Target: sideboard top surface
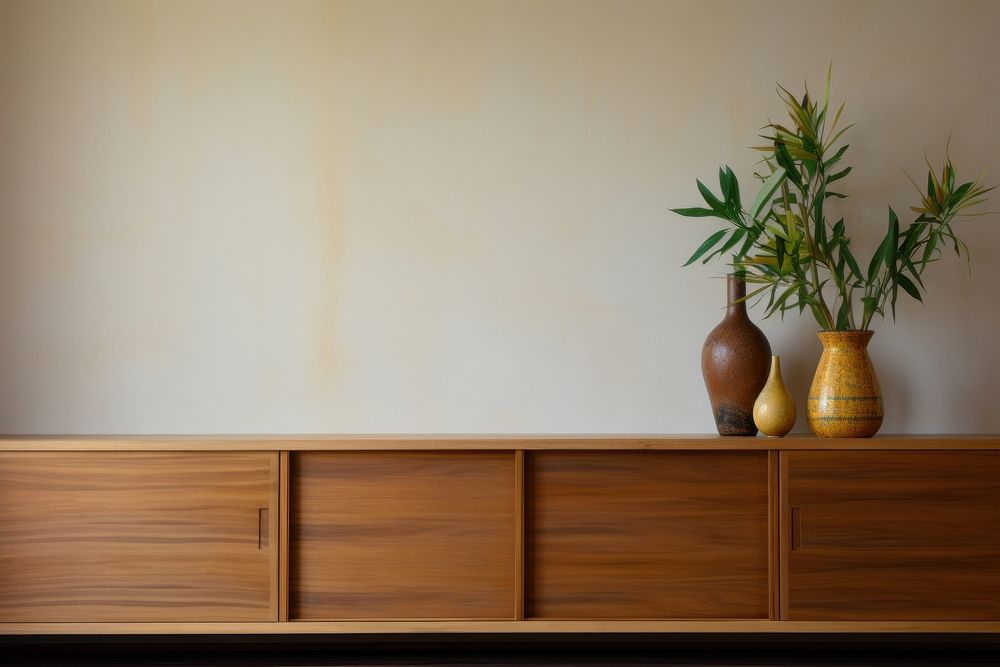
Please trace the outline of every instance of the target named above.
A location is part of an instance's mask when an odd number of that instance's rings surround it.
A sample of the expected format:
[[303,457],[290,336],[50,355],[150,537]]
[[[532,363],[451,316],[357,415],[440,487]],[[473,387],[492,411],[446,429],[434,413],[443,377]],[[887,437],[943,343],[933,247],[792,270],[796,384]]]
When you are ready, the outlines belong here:
[[0,436],[0,451],[232,451],[266,450],[270,451],[403,450],[749,450],[1000,450],[1000,435],[951,435],[945,434],[883,435],[872,438],[818,438],[811,435],[792,435],[780,438],[718,436],[713,434],[641,435],[481,435],[132,435]]

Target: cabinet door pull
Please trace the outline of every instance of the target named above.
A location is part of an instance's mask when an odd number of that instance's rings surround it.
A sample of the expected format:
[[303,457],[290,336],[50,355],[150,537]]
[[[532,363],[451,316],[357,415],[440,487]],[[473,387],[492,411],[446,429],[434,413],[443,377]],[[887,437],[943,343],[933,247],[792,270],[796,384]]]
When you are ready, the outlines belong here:
[[258,549],[268,548],[269,544],[269,508],[260,508],[258,511]]
[[801,548],[801,529],[800,508],[791,508],[791,550],[797,550]]

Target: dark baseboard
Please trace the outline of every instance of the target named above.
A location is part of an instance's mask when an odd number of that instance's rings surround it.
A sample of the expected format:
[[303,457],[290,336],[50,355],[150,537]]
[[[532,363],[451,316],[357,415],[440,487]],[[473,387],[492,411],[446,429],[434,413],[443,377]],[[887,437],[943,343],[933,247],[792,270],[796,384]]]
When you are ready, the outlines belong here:
[[243,665],[247,666],[392,665],[494,666],[501,665],[597,667],[607,665],[711,665],[755,667],[765,665],[829,666],[834,665],[1000,665],[1000,635],[645,635],[627,634],[575,635],[499,635],[259,636],[88,636],[0,637],[0,663],[7,665]]

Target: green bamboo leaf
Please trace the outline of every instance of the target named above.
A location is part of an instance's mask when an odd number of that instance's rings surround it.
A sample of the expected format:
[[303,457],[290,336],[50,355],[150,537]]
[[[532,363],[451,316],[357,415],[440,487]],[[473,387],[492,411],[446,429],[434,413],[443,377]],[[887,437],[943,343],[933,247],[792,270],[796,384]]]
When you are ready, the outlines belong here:
[[817,144],[821,146],[823,137],[822,132],[824,126],[827,113],[827,108],[821,108],[813,121],[813,125],[817,130],[818,137],[817,140]]
[[841,179],[845,177],[852,171],[852,167],[848,166],[848,167],[834,174],[827,178],[827,184],[834,182]]
[[922,289],[925,289],[919,272],[916,266],[912,260],[908,258],[904,257],[904,267],[913,277],[917,282]]
[[794,132],[782,125],[773,123],[768,126],[777,133],[783,134],[789,137],[794,138],[798,135]]
[[930,194],[926,197],[920,187],[910,174],[904,168],[903,172],[908,180],[913,184],[913,188],[920,197],[920,202],[924,206],[918,212],[924,212],[933,215],[937,209],[932,202],[934,187],[929,175],[927,179],[927,187]]
[[764,292],[765,291],[771,288],[772,282],[768,280],[757,279],[753,279],[752,282],[758,283],[763,282],[765,283],[763,287],[757,289],[748,294],[740,301],[748,302]]
[[812,181],[815,175],[817,162],[812,158],[811,154],[802,160],[802,163],[806,170],[807,175],[809,181]]
[[789,108],[789,115],[802,133],[814,140],[816,138],[810,126],[809,115],[806,110],[804,105],[808,103],[808,98],[804,97],[801,103],[788,91],[778,84],[778,88],[784,93],[784,97],[786,104]]
[[973,182],[968,182],[961,185],[956,189],[953,192],[945,206],[954,206],[960,203],[965,195],[969,192],[973,185]]
[[801,314],[809,303],[809,300],[806,288],[804,283],[799,283],[798,286],[797,303],[799,310],[799,314]]
[[816,321],[821,326],[822,330],[829,330],[829,326],[833,323],[828,322],[826,315],[816,302],[809,302],[810,309]]
[[786,169],[780,168],[764,180],[751,206],[749,213],[751,218],[756,220],[764,206],[772,197],[786,177]]
[[897,276],[897,280],[900,286],[912,297],[918,301],[922,302],[922,298],[918,289],[905,275],[901,274]]
[[874,283],[884,256],[887,240],[886,236],[876,250],[869,264],[867,272],[867,278],[869,283]]
[[966,194],[963,201],[955,208],[956,211],[963,210],[977,205],[986,201],[985,193],[986,194],[997,187],[995,186],[988,188],[982,188],[977,191],[972,191]]
[[834,117],[834,119],[830,129],[831,132],[835,131],[835,130],[840,118],[846,102],[843,102],[838,109]]
[[837,330],[844,330],[848,328],[850,313],[850,301],[846,299],[842,301],[836,317],[836,326]]
[[848,149],[850,145],[845,143],[830,159],[824,161],[823,164],[824,170],[827,170],[842,158],[844,154]]
[[760,272],[769,276],[774,273],[776,264],[776,258],[771,255],[756,255],[751,258],[747,258],[744,262]]
[[828,108],[830,95],[830,85],[832,77],[832,60],[828,67],[828,71],[825,84],[824,101],[823,105],[824,109]]
[[834,243],[840,240],[844,236],[845,228],[845,222],[843,218],[842,218],[833,225],[831,242]]
[[723,202],[728,206],[732,199],[732,189],[731,182],[726,171],[721,166],[718,173]]
[[769,316],[770,307],[773,305],[778,286],[781,283],[776,281],[777,282],[773,282],[770,288],[768,296],[768,302],[766,307],[768,312],[765,312],[765,317]]
[[920,261],[921,269],[932,261],[936,261],[933,255],[936,249],[937,243],[939,238],[937,234],[931,234],[928,238],[927,243],[924,248],[924,252]]
[[712,234],[695,252],[682,266],[687,266],[696,261],[715,245],[728,233],[729,229],[724,229]]
[[856,259],[850,249],[849,245],[842,245],[842,253],[850,270],[857,280],[863,280],[864,276]]
[[787,233],[784,228],[769,221],[765,225],[765,231],[769,233],[773,238],[788,241]]
[[764,317],[768,317],[779,309],[783,311],[785,310],[784,305],[790,297],[797,292],[797,285],[792,285],[792,286],[784,290],[780,296],[771,303]]
[[746,233],[746,230],[741,228],[734,231],[728,241],[722,246],[707,256],[705,258],[701,263],[706,264],[715,256],[724,254],[744,237]]
[[981,197],[981,198],[970,200],[961,204],[955,208],[955,212],[961,211],[978,205],[986,201],[986,197]]
[[802,142],[802,146],[803,150],[811,156],[818,156],[817,145],[813,140],[808,137],[803,137]]
[[737,213],[742,210],[742,204],[738,180],[731,168],[727,164],[726,169],[731,186],[731,192],[733,196],[733,200],[735,205],[735,210]]
[[884,260],[889,274],[889,289],[891,300],[891,311],[894,319],[895,317],[899,283],[899,276],[897,262],[898,252],[899,225],[897,216],[891,206],[889,208],[889,216],[890,220],[888,234],[886,238],[887,243],[886,247]]
[[934,173],[933,167],[925,155],[925,162],[928,167],[929,194],[931,195],[931,199],[939,205],[937,206],[942,206],[944,202],[942,185],[938,181]]
[[891,277],[895,278],[897,271],[898,241],[899,233],[899,224],[898,217],[890,205],[889,210],[889,228],[886,248],[884,254],[884,259]]
[[813,213],[814,233],[813,237],[817,245],[821,248],[825,248],[826,244],[826,226],[824,217],[825,185],[822,185],[815,198],[813,205]]
[[792,183],[801,188],[802,183],[800,174],[790,155],[786,146],[781,143],[777,143],[777,150],[775,155],[778,165],[784,169],[788,178]]
[[710,207],[718,211],[723,212],[726,208],[723,203],[716,197],[712,191],[699,180],[696,181],[697,186],[703,197]]
[[719,212],[714,210],[696,207],[691,208],[686,208],[668,209],[672,212],[687,217],[714,217],[729,220],[727,216]]
[[786,261],[786,240],[780,236],[776,236],[775,240],[776,256],[776,265],[780,272],[784,273]]
[[873,316],[878,310],[876,297],[871,296],[862,297],[863,309],[863,327],[865,327],[870,321]]
[[853,123],[843,128],[838,132],[834,136],[827,144],[831,146],[835,144],[840,137],[854,126]]
[[[797,218],[791,210],[785,212],[785,227],[788,241],[797,247],[799,240],[799,235],[798,231]],[[794,250],[791,254],[797,254]]]
[[746,239],[737,254],[738,258],[744,259],[759,236],[759,231],[755,228],[751,228],[746,235]]
[[909,226],[904,234],[905,240],[900,254],[904,261],[908,262],[928,225],[918,220],[913,223]]

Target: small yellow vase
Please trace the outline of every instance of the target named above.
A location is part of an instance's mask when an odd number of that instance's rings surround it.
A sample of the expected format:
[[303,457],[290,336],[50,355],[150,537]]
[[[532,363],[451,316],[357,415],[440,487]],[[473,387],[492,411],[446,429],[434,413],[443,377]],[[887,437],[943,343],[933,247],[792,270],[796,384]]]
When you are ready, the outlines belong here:
[[794,400],[784,385],[780,370],[780,356],[772,356],[769,377],[764,387],[754,403],[753,412],[754,421],[760,432],[769,437],[781,437],[787,434],[794,426],[796,418],[796,410]]
[[853,331],[825,331],[817,333],[823,345],[823,352],[808,396],[807,413],[810,428],[818,437],[870,437],[877,433],[883,421],[883,402],[878,380],[866,348],[873,334],[870,330]]

